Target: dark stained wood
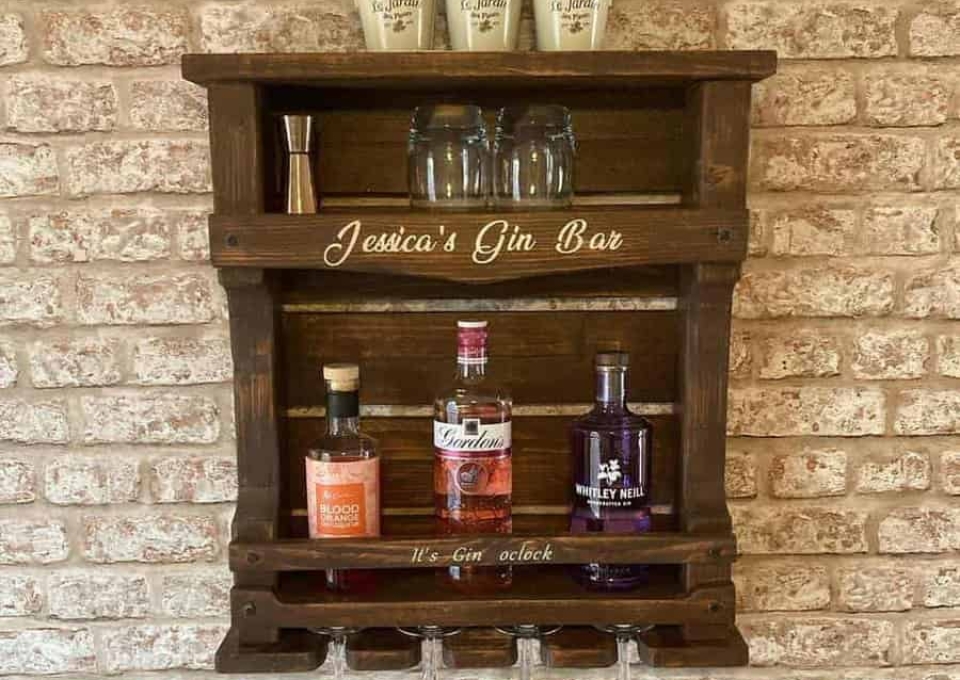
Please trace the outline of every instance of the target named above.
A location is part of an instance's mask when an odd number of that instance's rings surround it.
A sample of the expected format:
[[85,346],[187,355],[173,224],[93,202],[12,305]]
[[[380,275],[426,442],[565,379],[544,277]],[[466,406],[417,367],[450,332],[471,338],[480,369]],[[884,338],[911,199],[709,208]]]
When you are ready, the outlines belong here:
[[395,629],[381,628],[369,628],[347,637],[346,656],[348,666],[353,670],[362,671],[400,670],[416,666],[421,660],[421,645],[420,640],[407,636]]
[[248,81],[282,83],[306,83],[338,88],[418,89],[436,87],[501,87],[510,82],[525,86],[548,82],[562,88],[646,87],[654,84],[726,79],[759,80],[773,74],[776,68],[776,55],[773,51],[660,52],[605,51],[591,52],[508,52],[464,53],[445,51],[357,53],[185,55],[182,61],[183,77],[201,85],[221,81]]
[[443,639],[442,652],[444,665],[453,668],[484,668],[507,667],[514,665],[518,657],[516,639],[491,628],[477,628],[464,628],[460,633]]
[[424,570],[390,570],[373,588],[360,593],[343,594],[326,591],[321,580],[306,573],[292,572],[284,575],[276,592],[257,590],[235,593],[235,597],[254,604],[256,618],[266,626],[305,628],[320,626],[418,626],[422,625],[465,626],[481,621],[491,626],[512,625],[520,621],[534,625],[649,624],[677,625],[695,619],[707,624],[725,623],[734,604],[732,585],[699,590],[691,594],[684,593],[671,567],[655,571],[651,584],[641,589],[615,593],[588,590],[578,585],[563,567],[515,567],[512,586],[502,592],[489,593],[465,592],[450,585],[442,571]]
[[250,644],[240,645],[240,634],[235,626],[229,632],[216,652],[215,661],[216,671],[223,673],[287,673],[312,671],[321,666],[326,656],[327,644],[324,638],[304,630],[282,630],[276,642],[269,644]]
[[[479,283],[531,276],[613,267],[692,262],[703,260],[738,262],[745,257],[748,222],[747,210],[700,211],[673,207],[580,207],[569,211],[457,213],[372,208],[326,210],[314,215],[213,216],[210,220],[212,262],[217,266],[284,268],[334,268],[338,270],[409,275]],[[493,248],[502,232],[511,235],[515,226],[537,240],[533,250],[505,252],[486,264],[473,262],[474,245],[482,229],[491,224],[483,244]],[[366,237],[397,232],[402,226],[405,238],[430,235],[436,245],[432,252],[382,253],[361,251]],[[580,251],[562,256],[556,249],[560,230],[574,219],[587,222]],[[622,244],[617,250],[592,250],[587,246],[595,234],[610,235],[613,230],[621,234]],[[353,236],[345,227],[359,223],[355,245],[348,258],[340,262]],[[456,250],[448,253],[443,247],[450,233],[457,232]]]
[[222,213],[251,215],[261,213],[264,208],[264,195],[261,121],[259,107],[260,92],[258,86],[248,83],[225,83],[211,86],[209,94],[211,155],[217,160],[212,167],[215,210]]
[[[572,472],[567,431],[570,418],[542,416],[514,417],[513,424],[513,506],[550,506],[562,512],[572,500],[570,483]],[[432,484],[432,419],[426,418],[368,418],[363,421],[364,430],[379,440],[381,448],[382,502],[383,509],[416,509],[433,512]],[[289,509],[306,508],[303,462],[306,450],[323,431],[323,420],[314,418],[292,418],[287,420],[288,445],[283,460],[285,482],[283,506]],[[676,458],[678,449],[676,419],[670,416],[649,417],[654,431],[652,494],[656,504],[672,504],[676,487]]]
[[747,665],[749,658],[749,650],[741,635],[734,626],[717,628],[725,633],[723,637],[711,640],[691,641],[685,640],[679,627],[659,627],[640,636],[637,643],[640,658],[643,663],[656,667],[722,667]]
[[[542,311],[534,312],[500,312],[492,314],[490,330],[490,377],[500,384],[508,385],[516,404],[582,404],[590,401],[595,381],[593,365],[596,351],[616,349],[630,352],[634,379],[630,393],[631,401],[672,404],[676,399],[677,313],[672,311],[635,312],[567,311]],[[455,372],[456,322],[477,313],[441,312],[395,314],[387,313],[345,313],[286,314],[282,320],[286,370],[300,379],[286,381],[286,403],[292,408],[321,407],[325,402],[324,386],[319,375],[320,367],[329,362],[356,361],[362,366],[361,401],[365,404],[430,405],[438,390],[450,383]]]
[[615,664],[618,660],[616,640],[614,636],[591,627],[576,627],[566,626],[556,633],[543,637],[540,641],[541,659],[544,664],[551,667],[572,668],[588,668],[605,667]]

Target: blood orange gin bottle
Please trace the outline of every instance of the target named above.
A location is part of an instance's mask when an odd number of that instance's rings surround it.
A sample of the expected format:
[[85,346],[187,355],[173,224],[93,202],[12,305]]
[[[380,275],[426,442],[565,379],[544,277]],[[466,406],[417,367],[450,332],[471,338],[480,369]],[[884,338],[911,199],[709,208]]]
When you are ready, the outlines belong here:
[[[449,534],[511,533],[512,477],[511,447],[512,443],[511,417],[512,401],[507,391],[487,380],[487,323],[483,321],[459,321],[458,326],[457,372],[453,386],[438,396],[434,405],[434,488],[435,510],[441,532]],[[466,564],[450,566],[450,579],[469,588],[484,589],[510,585],[511,575],[510,567],[477,567]]]
[[[643,533],[651,530],[649,487],[652,445],[652,427],[646,419],[631,412],[626,403],[629,354],[616,352],[596,354],[596,399],[591,412],[575,421],[570,429],[570,437],[574,476],[574,503],[571,525],[571,532]],[[587,585],[610,589],[628,589],[646,582],[648,571],[643,565],[617,565],[589,564],[580,566],[578,575]]]
[[[380,465],[376,440],[360,431],[359,418],[359,367],[355,364],[327,364],[322,368],[326,387],[326,433],[308,450],[305,463],[309,534],[311,538],[376,537],[380,535]],[[372,574],[361,570],[327,570],[327,586],[335,590],[352,590],[372,585]]]

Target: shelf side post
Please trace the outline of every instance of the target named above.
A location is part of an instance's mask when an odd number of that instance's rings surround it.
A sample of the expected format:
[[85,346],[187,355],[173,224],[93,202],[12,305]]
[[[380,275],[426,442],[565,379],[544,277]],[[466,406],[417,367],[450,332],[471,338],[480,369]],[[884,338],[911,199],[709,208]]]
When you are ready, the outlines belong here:
[[[681,278],[682,344],[680,359],[680,405],[681,421],[679,510],[682,531],[728,533],[732,531],[724,487],[728,364],[732,294],[739,275],[739,264],[706,262],[684,267]],[[746,201],[751,85],[747,81],[721,82],[706,81],[692,85],[687,91],[686,130],[692,161],[684,192],[684,203],[692,207],[745,209]],[[685,586],[690,591],[731,580],[730,562],[718,560],[713,563],[688,564],[684,569]],[[728,638],[736,613],[730,608],[730,626],[687,624],[682,633],[687,642]]]

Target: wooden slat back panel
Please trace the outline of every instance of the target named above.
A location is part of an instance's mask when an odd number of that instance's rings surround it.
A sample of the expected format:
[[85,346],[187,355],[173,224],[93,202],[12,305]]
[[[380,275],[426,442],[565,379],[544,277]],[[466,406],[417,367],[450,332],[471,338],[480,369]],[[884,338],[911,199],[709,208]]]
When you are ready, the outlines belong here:
[[594,389],[593,357],[597,351],[616,349],[630,352],[633,376],[630,399],[645,402],[674,402],[676,395],[677,311],[538,311],[534,312],[340,313],[286,313],[283,318],[284,361],[290,380],[285,381],[287,406],[294,408],[316,407],[324,404],[324,388],[318,372],[324,363],[348,361],[358,362],[362,368],[361,399],[365,404],[430,405],[436,393],[451,382],[456,369],[456,320],[463,318],[485,318],[490,320],[490,377],[509,388],[517,404],[563,404],[591,402]]
[[[542,416],[514,417],[513,436],[513,454],[514,506],[552,507],[558,510],[572,501],[571,489],[572,465],[568,442],[568,430],[572,417]],[[433,505],[432,488],[433,480],[432,419],[425,418],[368,418],[363,421],[363,429],[380,441],[382,460],[382,504],[384,509],[417,509],[431,513]],[[304,456],[307,450],[323,432],[323,418],[287,418],[286,423],[286,453],[282,460],[284,485],[282,504],[287,511],[305,508]],[[676,481],[676,456],[679,447],[676,416],[650,416],[654,431],[653,475],[651,482],[655,505],[673,504]]]

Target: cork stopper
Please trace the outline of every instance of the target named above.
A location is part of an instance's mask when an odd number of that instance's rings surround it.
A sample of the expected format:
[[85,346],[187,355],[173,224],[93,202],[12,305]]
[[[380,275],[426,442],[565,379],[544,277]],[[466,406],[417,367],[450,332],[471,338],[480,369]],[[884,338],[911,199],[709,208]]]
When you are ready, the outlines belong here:
[[329,383],[328,389],[335,391],[357,391],[359,383],[359,365],[350,363],[334,363],[324,365],[323,370],[323,379]]

